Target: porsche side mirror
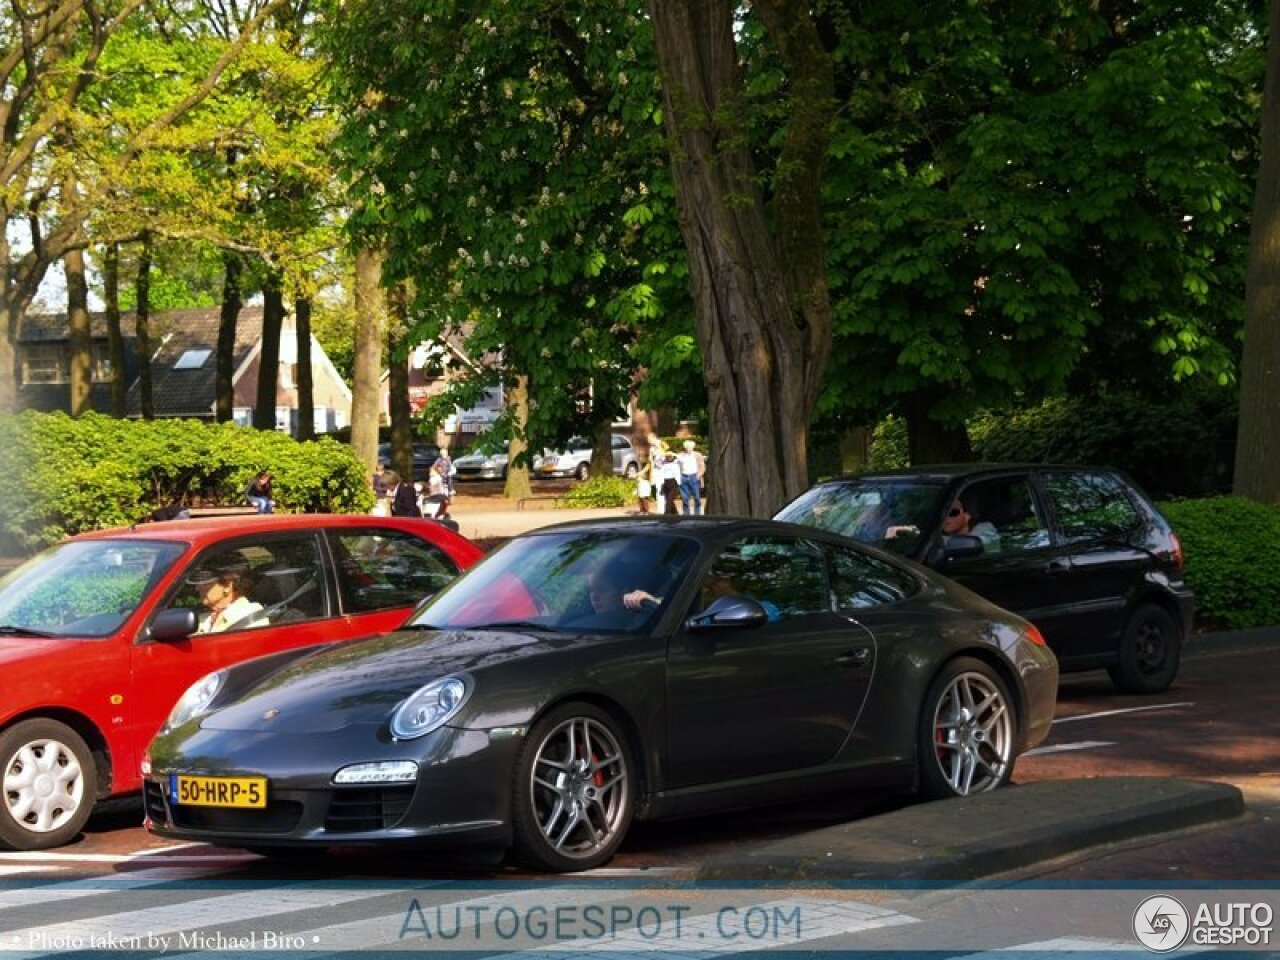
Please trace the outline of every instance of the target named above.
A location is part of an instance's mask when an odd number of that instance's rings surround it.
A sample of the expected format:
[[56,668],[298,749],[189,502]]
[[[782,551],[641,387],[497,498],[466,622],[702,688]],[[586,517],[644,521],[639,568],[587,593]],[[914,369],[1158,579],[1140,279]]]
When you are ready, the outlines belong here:
[[704,610],[688,619],[687,626],[689,630],[700,630],[724,628],[746,628],[759,626],[768,622],[768,616],[761,604],[750,598],[738,596],[729,596],[716,599]]

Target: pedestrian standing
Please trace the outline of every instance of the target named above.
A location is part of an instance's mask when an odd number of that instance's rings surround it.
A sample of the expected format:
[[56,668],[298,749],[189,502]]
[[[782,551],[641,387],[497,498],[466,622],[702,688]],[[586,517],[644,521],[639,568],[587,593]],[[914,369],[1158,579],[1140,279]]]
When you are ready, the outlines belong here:
[[422,512],[418,506],[416,492],[412,484],[403,483],[397,471],[387,470],[385,474],[388,487],[388,498],[390,505],[390,515],[396,517],[407,517],[422,518]]
[[245,500],[256,508],[259,514],[269,514],[273,512],[275,502],[272,496],[271,475],[270,470],[263,470],[256,475],[247,488],[245,494]]
[[661,486],[664,502],[664,513],[670,515],[678,515],[677,501],[680,497],[680,466],[676,455],[672,450],[665,449],[660,470],[661,478]]
[[388,499],[388,486],[386,480],[386,463],[380,459],[376,464],[372,478],[372,487],[376,498],[376,502],[372,512],[378,516],[389,516]]
[[653,472],[654,466],[651,454],[645,454],[638,469],[636,481],[637,482],[636,491],[640,514],[648,514],[651,510],[651,500],[653,493]]
[[689,439],[683,442],[683,452],[678,455],[679,471],[679,491],[683,515],[698,515],[702,513],[701,487],[705,471],[705,461],[702,454],[696,450],[696,441]]

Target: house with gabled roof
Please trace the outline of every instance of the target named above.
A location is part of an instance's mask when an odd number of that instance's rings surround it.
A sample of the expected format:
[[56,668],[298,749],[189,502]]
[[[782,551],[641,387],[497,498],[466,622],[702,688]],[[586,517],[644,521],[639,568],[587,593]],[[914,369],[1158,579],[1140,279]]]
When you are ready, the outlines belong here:
[[[150,361],[154,415],[158,418],[186,418],[213,421],[216,414],[216,354],[220,315],[219,308],[191,308],[157,312],[150,323],[155,348]],[[36,380],[19,384],[23,407],[46,410],[69,409],[70,345],[66,317],[26,317],[18,339],[20,372],[36,370]],[[234,420],[247,425],[252,422],[262,346],[262,307],[245,307],[238,314],[232,378]],[[314,337],[310,339],[316,433],[332,432],[350,423],[351,391]],[[275,410],[276,429],[296,436],[298,408],[296,331],[287,318],[280,344]],[[102,353],[105,357],[105,323],[98,313],[93,316],[95,377],[90,399],[95,410],[110,410],[110,365],[100,381],[98,374],[98,328],[102,331]],[[127,363],[127,416],[141,416],[141,396],[137,373],[136,340],[128,337],[133,363]],[[132,313],[122,316],[122,329],[132,331],[136,323]],[[34,367],[25,363],[29,347]]]

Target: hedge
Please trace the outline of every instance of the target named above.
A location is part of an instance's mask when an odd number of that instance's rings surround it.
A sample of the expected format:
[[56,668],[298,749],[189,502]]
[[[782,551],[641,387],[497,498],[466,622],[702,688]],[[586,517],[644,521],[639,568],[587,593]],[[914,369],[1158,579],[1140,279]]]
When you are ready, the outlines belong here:
[[1171,523],[1183,546],[1186,580],[1196,595],[1197,619],[1201,627],[1240,629],[1280,624],[1280,505],[1265,505],[1239,497],[1227,496],[1202,499],[1161,502],[1160,509]]
[[43,414],[29,411],[19,415],[0,417],[0,553],[29,552],[82,531],[128,525],[146,519],[154,509],[180,501],[243,505],[243,491],[259,469],[273,472],[273,493],[281,512],[367,512],[375,502],[364,467],[349,448],[328,438],[302,443],[282,434],[238,426],[187,420],[133,421],[91,414],[75,419],[63,413]]

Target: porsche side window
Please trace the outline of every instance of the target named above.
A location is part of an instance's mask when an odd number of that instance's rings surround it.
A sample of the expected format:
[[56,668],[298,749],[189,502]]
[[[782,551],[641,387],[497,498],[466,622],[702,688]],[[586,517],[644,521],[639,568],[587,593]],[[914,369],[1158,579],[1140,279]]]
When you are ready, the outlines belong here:
[[834,549],[833,554],[833,572],[832,589],[837,609],[867,608],[896,602],[914,594],[920,589],[918,581],[907,573],[879,560],[852,550]]
[[727,546],[713,562],[700,598],[704,606],[717,596],[728,595],[744,596],[760,602],[773,619],[830,610],[829,589],[824,559],[820,550],[805,542],[759,537],[742,539]]

